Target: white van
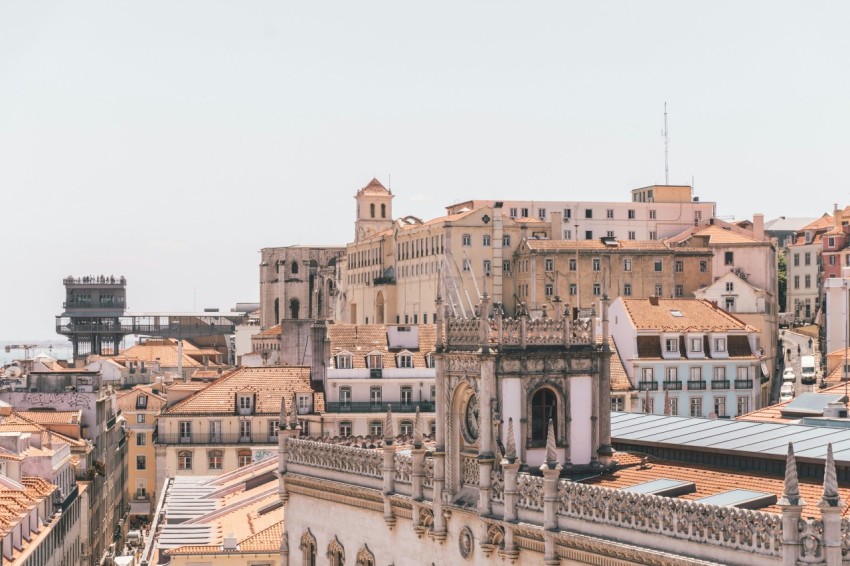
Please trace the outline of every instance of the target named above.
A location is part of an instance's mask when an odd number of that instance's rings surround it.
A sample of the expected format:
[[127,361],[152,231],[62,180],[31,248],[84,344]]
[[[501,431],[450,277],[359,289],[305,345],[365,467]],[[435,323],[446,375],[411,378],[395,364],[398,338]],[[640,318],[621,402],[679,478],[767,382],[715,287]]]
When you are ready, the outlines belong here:
[[814,384],[816,381],[816,365],[814,356],[810,355],[801,356],[801,382],[804,384]]

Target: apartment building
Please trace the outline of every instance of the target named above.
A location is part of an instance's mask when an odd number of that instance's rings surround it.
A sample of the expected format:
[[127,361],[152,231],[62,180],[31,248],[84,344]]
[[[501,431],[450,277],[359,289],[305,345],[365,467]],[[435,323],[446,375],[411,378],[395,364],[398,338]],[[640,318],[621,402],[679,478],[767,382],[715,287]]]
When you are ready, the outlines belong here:
[[118,355],[114,357],[113,361],[127,367],[128,371],[141,377],[133,384],[154,382],[154,370],[182,379],[188,378],[197,370],[211,369],[216,370],[227,366],[226,356],[214,348],[201,348],[186,340],[180,340],[169,338],[142,338],[138,343],[124,350]]
[[513,257],[515,268],[514,277],[517,299],[525,304],[531,313],[539,314],[545,309],[550,313],[567,305],[573,308],[588,308],[599,301],[603,295],[643,298],[651,296],[668,297],[692,297],[696,290],[711,283],[713,255],[707,248],[672,247],[662,241],[644,241],[616,240],[605,237],[597,240],[522,240]]
[[128,451],[128,470],[126,484],[126,497],[130,504],[130,522],[143,521],[150,518],[151,510],[151,502],[156,500],[158,486],[156,482],[156,466],[155,435],[157,419],[161,411],[166,406],[166,398],[159,394],[159,385],[142,385],[117,393],[116,398],[118,406],[125,420]]
[[823,235],[834,227],[833,217],[826,213],[822,217],[808,224],[798,231],[788,244],[785,250],[787,274],[786,299],[785,312],[794,313],[794,318],[807,323],[812,322],[820,306],[821,292]]
[[709,301],[693,299],[627,299],[620,297],[612,303],[609,313],[611,332],[624,368],[632,385],[637,389],[642,400],[636,409],[640,412],[698,417],[733,417],[761,407],[761,361],[758,331]]
[[310,379],[310,367],[265,367],[239,368],[196,391],[189,391],[190,395],[161,411],[156,426],[156,485],[160,485],[166,477],[215,475],[223,474],[249,464],[257,457],[273,449],[277,442],[281,401],[284,397],[289,403],[294,397],[303,434],[323,435],[323,430],[320,415],[325,411],[324,394],[312,387]]

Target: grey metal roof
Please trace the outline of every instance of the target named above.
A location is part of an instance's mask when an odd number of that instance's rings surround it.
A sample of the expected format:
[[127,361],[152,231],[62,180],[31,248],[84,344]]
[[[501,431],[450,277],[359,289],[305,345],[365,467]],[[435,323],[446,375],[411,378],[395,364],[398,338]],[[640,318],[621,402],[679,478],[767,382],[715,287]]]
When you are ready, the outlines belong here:
[[775,219],[765,222],[764,227],[765,231],[798,231],[819,218],[817,217],[813,218],[803,217],[793,217],[787,218],[780,217]]
[[612,440],[617,443],[634,444],[652,444],[676,448],[715,452],[733,453],[775,459],[786,456],[788,443],[792,441],[797,459],[813,461],[825,461],[828,443],[833,445],[834,457],[837,464],[850,465],[850,429],[779,423],[760,423],[720,419],[711,419],[638,413],[611,412]]

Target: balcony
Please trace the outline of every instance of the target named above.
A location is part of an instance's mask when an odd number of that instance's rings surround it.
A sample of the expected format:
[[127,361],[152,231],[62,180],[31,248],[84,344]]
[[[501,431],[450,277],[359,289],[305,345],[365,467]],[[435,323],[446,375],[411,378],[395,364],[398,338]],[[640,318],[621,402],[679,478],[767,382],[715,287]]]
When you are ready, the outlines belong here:
[[326,403],[326,412],[331,413],[385,413],[391,404],[393,413],[413,413],[418,406],[421,412],[434,412],[434,402],[423,401],[416,403],[406,403],[398,402],[386,403],[354,402],[344,403],[334,402]]
[[396,281],[395,277],[384,276],[384,277],[373,278],[373,286],[386,285],[395,285]]
[[735,383],[735,389],[753,389],[753,380],[749,379],[740,380],[736,378]]
[[259,431],[249,436],[238,433],[213,433],[195,434],[188,436],[177,434],[159,433],[154,441],[161,445],[222,445],[245,444],[277,444],[277,436],[270,435],[264,430],[261,434]]
[[643,381],[639,383],[639,391],[658,391],[658,383],[654,381]]
[[664,381],[663,384],[663,388],[666,392],[666,390],[682,390],[682,381]]
[[113,415],[106,421],[106,429],[109,430],[115,425],[116,421],[116,417],[117,416]]
[[698,390],[706,390],[706,381],[702,380],[697,381],[687,381],[687,390],[691,391]]
[[730,380],[712,380],[711,383],[712,390],[722,390],[730,388]]

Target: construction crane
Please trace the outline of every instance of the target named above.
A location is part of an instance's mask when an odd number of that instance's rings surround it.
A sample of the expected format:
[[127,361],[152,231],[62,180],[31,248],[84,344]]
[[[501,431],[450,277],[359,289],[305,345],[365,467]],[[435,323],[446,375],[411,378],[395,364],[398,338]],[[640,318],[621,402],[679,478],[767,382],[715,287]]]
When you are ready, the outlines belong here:
[[10,353],[14,351],[24,350],[24,359],[30,359],[30,351],[38,349],[46,349],[52,352],[55,347],[60,348],[67,345],[64,343],[43,343],[41,344],[11,344],[5,345],[4,349],[6,353]]

